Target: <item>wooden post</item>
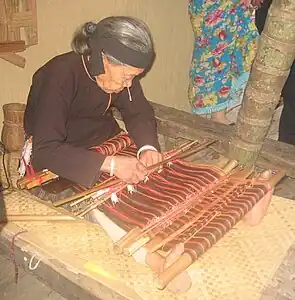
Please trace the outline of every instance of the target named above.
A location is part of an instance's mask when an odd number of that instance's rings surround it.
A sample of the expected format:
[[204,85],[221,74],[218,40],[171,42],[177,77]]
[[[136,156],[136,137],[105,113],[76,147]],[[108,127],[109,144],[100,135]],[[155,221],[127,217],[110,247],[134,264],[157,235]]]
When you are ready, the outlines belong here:
[[275,108],[279,100],[282,89],[286,80],[295,57],[295,0],[274,0],[270,8],[264,29],[260,38],[257,55],[254,61],[251,72],[249,81],[246,88],[242,106],[239,112],[236,127],[232,137],[229,143],[229,158],[238,160],[240,164],[250,167],[254,165],[259,153],[271,123]]

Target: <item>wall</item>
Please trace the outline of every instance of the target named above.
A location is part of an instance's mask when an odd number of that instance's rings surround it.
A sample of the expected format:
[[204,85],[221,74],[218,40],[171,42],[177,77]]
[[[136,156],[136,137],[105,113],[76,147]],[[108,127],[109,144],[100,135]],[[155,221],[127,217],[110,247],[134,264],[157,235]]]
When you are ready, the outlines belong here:
[[[147,22],[153,34],[157,53],[157,58],[152,69],[142,81],[146,95],[152,101],[183,110],[188,110],[187,90],[188,82],[188,70],[191,58],[192,44],[192,33],[187,12],[187,0],[89,0],[85,1],[57,0],[37,0],[38,10],[39,44],[29,48],[23,53],[27,60],[26,69],[21,69],[0,59],[0,105],[10,102],[26,102],[27,93],[30,86],[32,74],[44,63],[53,56],[69,50],[72,34],[81,23],[92,20],[97,20],[110,15],[126,15],[135,16]],[[0,121],[2,121],[2,113],[0,113]]]

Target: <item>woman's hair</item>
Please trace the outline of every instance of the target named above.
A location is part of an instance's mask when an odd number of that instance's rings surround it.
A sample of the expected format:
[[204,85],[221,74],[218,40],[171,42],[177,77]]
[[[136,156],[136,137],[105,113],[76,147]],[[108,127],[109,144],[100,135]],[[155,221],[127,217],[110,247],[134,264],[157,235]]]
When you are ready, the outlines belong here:
[[[102,37],[107,38],[112,38],[118,40],[122,44],[131,49],[137,51],[144,53],[149,53],[153,51],[153,44],[152,37],[150,31],[148,27],[144,22],[134,18],[122,16],[115,16],[106,18],[99,22],[98,29],[95,23],[85,23],[74,35],[72,42],[72,48],[77,54],[84,55],[91,55],[91,49],[89,46],[89,42],[91,37],[95,30],[98,30],[97,34]],[[114,57],[107,53],[103,53],[108,59],[111,63],[120,64],[122,63]]]

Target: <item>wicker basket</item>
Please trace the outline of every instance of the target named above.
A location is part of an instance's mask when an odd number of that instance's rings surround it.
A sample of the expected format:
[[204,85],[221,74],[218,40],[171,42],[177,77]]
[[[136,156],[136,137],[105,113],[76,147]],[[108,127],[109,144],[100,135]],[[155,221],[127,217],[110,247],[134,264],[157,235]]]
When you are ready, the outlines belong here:
[[24,130],[23,126],[24,120],[24,114],[26,106],[25,104],[17,103],[11,103],[3,105],[4,120],[3,124],[2,137],[2,141],[7,152],[18,152],[22,149],[24,142]]

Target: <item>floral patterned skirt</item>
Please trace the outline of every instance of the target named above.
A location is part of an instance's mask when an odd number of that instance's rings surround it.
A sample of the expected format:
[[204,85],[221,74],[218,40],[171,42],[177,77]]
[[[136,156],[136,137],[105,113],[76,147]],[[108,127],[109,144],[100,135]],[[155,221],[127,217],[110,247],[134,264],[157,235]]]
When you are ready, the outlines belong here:
[[226,110],[236,99],[235,95],[239,90],[243,90],[246,84],[249,73],[256,51],[256,46],[258,35],[253,16],[249,9],[239,3],[235,3],[230,1],[222,1],[191,0],[189,7],[190,17],[195,39],[193,56],[190,69],[189,100],[191,104],[193,113],[198,114],[208,114],[219,111]]

